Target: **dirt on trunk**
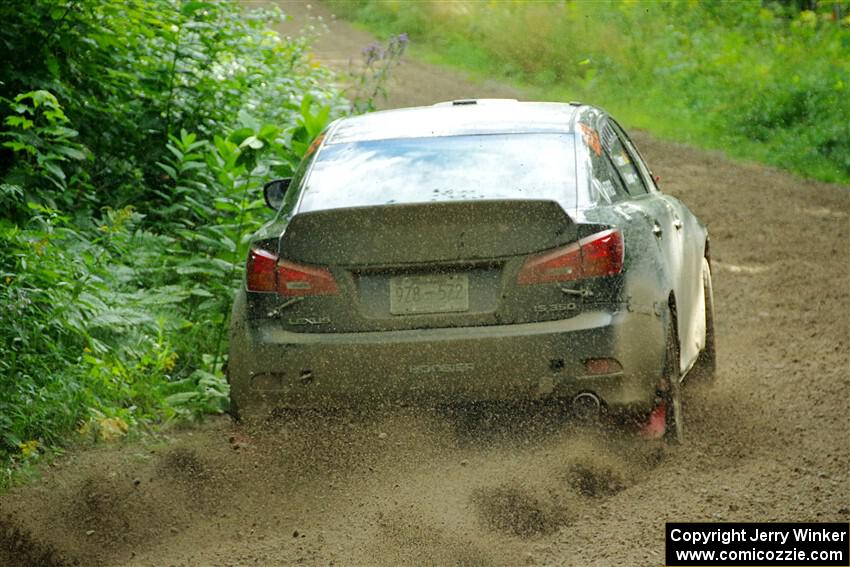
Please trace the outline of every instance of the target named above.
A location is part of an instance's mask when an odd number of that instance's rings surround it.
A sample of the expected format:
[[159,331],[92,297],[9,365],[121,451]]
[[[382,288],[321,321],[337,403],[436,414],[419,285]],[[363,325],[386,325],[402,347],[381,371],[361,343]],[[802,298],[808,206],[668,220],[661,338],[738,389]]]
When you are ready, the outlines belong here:
[[[693,149],[636,133],[636,142],[661,179],[662,189],[684,201],[710,228],[714,266],[718,368],[715,384],[686,387],[687,443],[670,448],[620,434],[578,429],[544,410],[496,415],[470,429],[469,421],[435,411],[394,409],[368,414],[301,415],[258,431],[249,431],[222,417],[151,440],[70,453],[45,470],[42,479],[0,496],[0,566],[67,566],[418,565],[509,566],[518,565],[662,565],[665,521],[850,521],[850,367],[848,337],[850,314],[850,188],[802,179],[765,166],[728,160],[722,153]],[[456,72],[407,60],[394,74],[385,106],[407,106],[463,97],[524,97],[514,88],[474,82]],[[282,30],[293,34],[311,15],[322,16],[330,29],[315,45],[317,59],[342,67],[374,38],[332,17],[324,7],[284,1],[282,8],[296,18]]]

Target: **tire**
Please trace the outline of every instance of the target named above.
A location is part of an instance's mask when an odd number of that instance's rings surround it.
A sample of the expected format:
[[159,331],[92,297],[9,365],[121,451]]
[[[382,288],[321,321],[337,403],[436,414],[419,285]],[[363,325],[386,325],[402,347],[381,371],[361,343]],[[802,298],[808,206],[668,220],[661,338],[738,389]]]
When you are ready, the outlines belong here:
[[680,365],[680,349],[676,329],[675,319],[671,318],[668,327],[663,379],[668,386],[662,395],[666,408],[664,440],[671,444],[683,443],[684,438],[684,423],[682,407],[682,387]]
[[689,374],[695,381],[709,383],[714,381],[716,374],[716,349],[715,345],[713,289],[709,259],[703,258],[703,280],[705,304],[705,344]]
[[242,420],[238,405],[236,401],[231,397],[229,400],[229,406],[227,412],[231,418],[234,423],[238,423]]

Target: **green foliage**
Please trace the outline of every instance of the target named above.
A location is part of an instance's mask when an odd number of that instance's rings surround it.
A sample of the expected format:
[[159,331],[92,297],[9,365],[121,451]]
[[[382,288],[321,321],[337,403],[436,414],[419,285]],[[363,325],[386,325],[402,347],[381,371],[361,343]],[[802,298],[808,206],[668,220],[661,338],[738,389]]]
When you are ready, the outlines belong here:
[[820,11],[801,10],[791,2],[775,3],[750,0],[735,2],[635,2],[626,0],[546,2],[503,1],[407,2],[396,0],[362,0],[331,2],[344,15],[361,21],[388,36],[405,30],[419,44],[428,44],[431,57],[473,70],[485,76],[498,76],[532,86],[541,98],[584,100],[608,107],[630,125],[699,145],[722,148],[737,156],[754,158],[820,179],[846,182],[850,177],[850,57],[850,2],[819,2]]
[[[182,129],[208,137],[220,133],[222,126],[250,120],[278,124],[292,124],[300,112],[301,99],[306,95],[327,106],[340,106],[334,94],[321,86],[327,81],[327,73],[307,62],[304,40],[284,41],[266,26],[283,18],[279,11],[263,10],[242,13],[237,3],[170,0],[141,1],[109,0],[37,0],[31,3],[2,4],[0,12],[4,25],[0,31],[0,45],[13,46],[13,51],[0,59],[0,96],[8,100],[23,92],[45,89],[61,101],[68,119],[79,131],[78,141],[91,151],[89,197],[94,205],[120,207],[131,202],[145,211],[165,203],[157,192],[169,185],[156,164],[164,159],[168,138]],[[0,157],[0,174],[11,161],[8,155]]]
[[77,183],[84,184],[86,178],[78,163],[91,157],[86,148],[73,140],[78,136],[78,132],[68,127],[69,121],[55,96],[48,91],[38,90],[17,95],[11,105],[12,113],[3,120],[5,128],[0,134],[1,146],[14,152],[17,158],[5,180],[25,186],[32,192],[26,195],[29,200],[41,201],[53,206],[57,204],[53,196],[59,190],[60,198],[65,197],[68,181],[65,170],[73,171]]
[[[61,433],[77,425],[88,407],[124,413],[129,421],[157,410],[148,386],[163,378],[175,352],[164,338],[163,329],[178,324],[145,308],[154,298],[142,294],[132,283],[133,273],[112,274],[118,256],[133,255],[132,227],[142,218],[131,210],[109,211],[97,223],[102,230],[87,235],[76,230],[66,216],[44,206],[31,204],[32,216],[23,228],[5,222],[0,233],[0,276],[3,280],[0,302],[4,324],[0,329],[3,347],[0,368],[5,379],[0,384],[0,415],[4,416],[0,433],[0,446],[10,452],[26,440],[37,439],[43,444],[55,443]],[[157,302],[176,304],[181,297],[166,293],[155,298]],[[160,239],[150,234],[139,234],[137,238],[155,242]],[[129,258],[137,261],[137,270],[145,270],[142,258]]]
[[12,467],[32,462],[75,430],[95,439],[115,438],[138,426],[223,411],[227,405],[227,385],[222,375],[227,320],[235,286],[241,281],[248,236],[271,216],[259,197],[263,182],[290,174],[315,136],[349,106],[329,84],[329,72],[308,62],[304,40],[284,41],[267,27],[283,17],[275,10],[244,12],[233,2],[88,0],[39,1],[1,5],[0,58],[0,334],[0,486]]

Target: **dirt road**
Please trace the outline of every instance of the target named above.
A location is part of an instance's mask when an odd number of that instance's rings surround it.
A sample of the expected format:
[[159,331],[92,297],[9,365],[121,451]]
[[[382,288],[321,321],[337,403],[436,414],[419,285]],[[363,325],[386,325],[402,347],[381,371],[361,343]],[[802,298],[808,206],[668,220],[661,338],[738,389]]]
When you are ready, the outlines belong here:
[[[663,189],[684,200],[710,227],[715,265],[719,375],[713,387],[687,389],[688,442],[672,449],[564,427],[555,420],[504,418],[472,435],[451,419],[437,413],[394,410],[370,416],[310,416],[279,424],[275,430],[251,434],[223,418],[152,441],[70,454],[45,471],[44,479],[0,497],[0,565],[79,566],[408,565],[597,565],[662,566],[664,523],[669,520],[782,521],[850,521],[850,368],[848,334],[850,315],[850,188],[807,181],[760,165],[734,163],[720,154],[691,149],[638,135],[637,142],[662,179]],[[455,73],[410,61],[396,73],[388,104],[400,106],[468,96],[523,96],[512,89],[472,83]],[[354,56],[373,38],[339,21],[316,47],[318,58],[338,64]],[[305,4],[284,5],[303,21]]]

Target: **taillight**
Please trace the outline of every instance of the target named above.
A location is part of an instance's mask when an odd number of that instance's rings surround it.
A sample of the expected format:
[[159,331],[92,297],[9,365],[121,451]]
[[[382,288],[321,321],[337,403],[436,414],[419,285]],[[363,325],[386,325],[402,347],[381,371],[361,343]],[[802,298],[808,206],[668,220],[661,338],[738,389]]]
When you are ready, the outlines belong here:
[[595,277],[616,275],[622,272],[624,256],[624,246],[622,233],[618,228],[592,235],[579,241],[582,252],[582,265],[583,277]]
[[276,292],[276,272],[277,256],[268,251],[256,248],[252,248],[249,252],[248,260],[246,270],[246,283],[248,291],[269,292]]
[[595,375],[600,375],[617,373],[622,371],[622,365],[616,359],[610,358],[591,358],[584,361],[586,374]]
[[263,292],[276,292],[285,296],[304,296],[337,294],[339,289],[330,271],[322,267],[302,265],[280,259],[274,254],[266,250],[256,248],[252,248],[249,253],[247,265],[246,283],[248,291]]
[[583,278],[609,276],[618,274],[622,271],[624,251],[622,232],[618,229],[611,229],[591,235],[565,247],[530,257],[526,261],[518,275],[518,283],[524,285],[577,280]]
[[290,296],[328,295],[337,294],[339,290],[331,272],[324,268],[301,265],[286,261],[279,261],[277,275],[277,292],[283,295]]

